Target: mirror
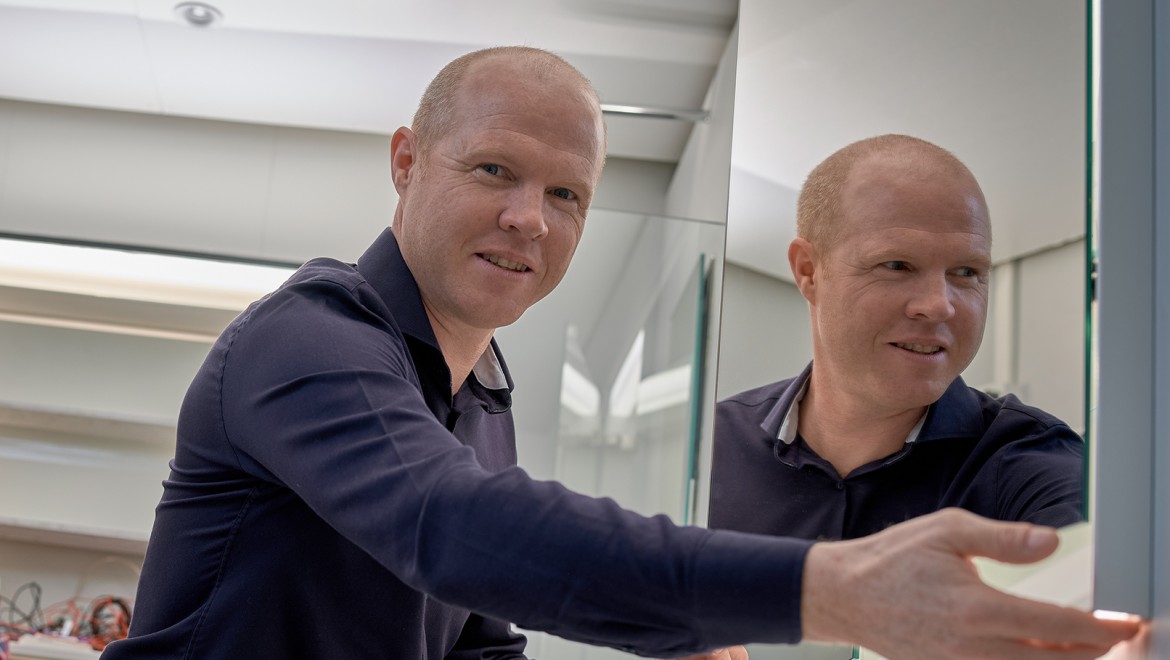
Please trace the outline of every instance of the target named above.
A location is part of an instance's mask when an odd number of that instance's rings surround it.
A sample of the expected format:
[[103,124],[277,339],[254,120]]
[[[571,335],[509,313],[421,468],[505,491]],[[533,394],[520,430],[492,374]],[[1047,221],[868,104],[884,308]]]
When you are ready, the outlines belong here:
[[[1010,392],[1063,420],[1077,433],[1085,433],[1086,71],[1087,3],[1044,0],[981,2],[909,0],[860,1],[742,0],[717,393],[718,399],[799,374],[812,357],[808,309],[788,270],[787,246],[795,235],[795,201],[805,177],[823,158],[857,139],[898,132],[923,138],[955,153],[979,180],[989,205],[994,235],[987,325],[979,354],[962,375],[967,384],[997,395]],[[801,649],[800,657],[850,657],[847,649]],[[752,649],[752,659],[784,657],[780,647]],[[714,478],[711,491],[717,497],[722,485]],[[716,427],[716,444],[725,441]]]

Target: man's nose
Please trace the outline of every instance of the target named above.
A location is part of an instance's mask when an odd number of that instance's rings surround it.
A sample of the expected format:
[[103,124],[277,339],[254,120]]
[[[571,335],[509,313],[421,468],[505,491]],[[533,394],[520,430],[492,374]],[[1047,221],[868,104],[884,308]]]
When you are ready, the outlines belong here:
[[521,235],[530,240],[537,240],[543,238],[548,232],[548,227],[544,217],[545,195],[544,191],[526,187],[516,188],[509,196],[505,207],[500,214],[499,219],[500,227],[506,231],[519,231]]
[[949,319],[955,315],[955,309],[952,298],[954,291],[945,274],[939,275],[924,275],[916,280],[912,295],[907,305],[907,315],[913,318],[918,318],[935,321],[941,321]]

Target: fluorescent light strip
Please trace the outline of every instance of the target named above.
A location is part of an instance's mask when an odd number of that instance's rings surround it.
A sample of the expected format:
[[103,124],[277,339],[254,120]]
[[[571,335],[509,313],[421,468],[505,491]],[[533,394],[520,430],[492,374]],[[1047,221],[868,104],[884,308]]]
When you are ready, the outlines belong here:
[[641,380],[638,387],[638,393],[637,414],[642,415],[687,403],[690,397],[691,381],[691,365],[687,364],[678,367],[654,374]]
[[604,104],[600,104],[603,114],[677,120],[693,122],[703,122],[709,118],[709,113],[704,110],[692,110],[630,105]]
[[566,361],[562,368],[562,387],[560,400],[562,406],[579,416],[586,417],[593,417],[599,414],[600,408],[600,393],[597,387],[585,376]]
[[96,296],[229,310],[241,310],[251,302],[274,289],[291,275],[293,268],[230,262],[124,250],[0,238],[0,285]]

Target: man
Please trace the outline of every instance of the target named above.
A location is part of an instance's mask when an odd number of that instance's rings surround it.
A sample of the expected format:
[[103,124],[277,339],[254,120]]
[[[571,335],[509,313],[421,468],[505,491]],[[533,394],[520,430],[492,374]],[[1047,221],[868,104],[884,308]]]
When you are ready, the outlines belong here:
[[966,386],[959,376],[978,351],[986,319],[991,238],[987,205],[975,178],[955,156],[932,144],[908,136],[888,135],[855,142],[831,155],[811,172],[798,198],[798,235],[787,252],[795,282],[807,301],[811,320],[813,361],[800,376],[736,395],[718,404],[710,524],[716,527],[813,539],[857,538],[944,507],[961,507],[984,516],[1059,526],[1080,521],[1083,442],[1065,423],[1008,395],[998,400]]
[[[1079,650],[1054,651],[1058,657],[1087,657],[1137,630],[1134,624],[1099,622],[1086,613],[1013,600],[980,584],[965,557],[974,553],[1030,562],[1054,550],[1052,529],[995,523],[949,511],[932,526],[894,530],[878,543],[827,545],[674,526],[665,518],[648,519],[527,476],[514,461],[508,371],[492,335],[557,285],[575,249],[604,159],[604,128],[597,97],[580,73],[556,56],[526,47],[478,51],[448,64],[425,93],[411,129],[401,127],[391,139],[392,176],[400,197],[392,225],[353,266],[326,259],[310,261],[282,287],[246,310],[223,334],[192,384],[181,411],[177,451],[152,533],[128,640],[109,645],[105,660],[127,658],[522,659],[524,641],[504,621],[586,642],[673,657],[752,640],[853,639],[898,654],[908,630],[929,624],[945,632],[920,648],[958,650],[1076,643]],[[908,621],[874,626],[868,608],[843,601],[910,570],[908,561],[957,583],[943,598],[965,597],[990,615],[976,626],[960,609],[918,594],[912,580],[895,590],[908,600]]]

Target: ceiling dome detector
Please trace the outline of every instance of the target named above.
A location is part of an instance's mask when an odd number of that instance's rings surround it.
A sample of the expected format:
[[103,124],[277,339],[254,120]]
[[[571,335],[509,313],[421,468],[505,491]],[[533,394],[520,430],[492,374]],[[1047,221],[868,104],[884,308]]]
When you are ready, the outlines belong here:
[[199,27],[207,27],[222,20],[222,14],[218,9],[211,5],[201,2],[181,2],[175,6],[174,10],[176,14],[192,26]]

